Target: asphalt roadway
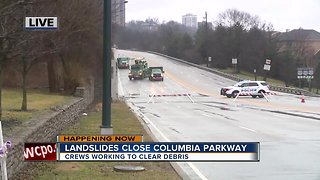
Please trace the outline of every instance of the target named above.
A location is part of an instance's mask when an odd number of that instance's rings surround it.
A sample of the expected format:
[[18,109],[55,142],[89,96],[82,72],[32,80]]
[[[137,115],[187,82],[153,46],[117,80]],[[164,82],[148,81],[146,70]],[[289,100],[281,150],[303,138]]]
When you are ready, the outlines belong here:
[[[128,70],[119,70],[119,95],[123,96],[137,115],[142,117],[158,141],[199,142],[260,142],[260,162],[241,162],[231,163],[227,162],[185,163],[174,163],[185,179],[210,179],[217,180],[242,179],[275,180],[279,179],[302,180],[320,180],[320,98],[305,97],[305,103],[301,103],[301,96],[282,93],[267,96],[269,101],[263,98],[240,97],[236,100],[220,96],[219,92],[221,87],[235,84],[235,82],[208,72],[159,56],[143,52],[116,50],[116,55],[126,55],[132,57],[145,57],[150,66],[164,66],[164,82],[152,82],[147,79],[130,81],[128,77]],[[171,95],[168,97],[149,97],[154,95]],[[172,96],[180,94],[184,96]],[[183,95],[190,94],[190,96]]]

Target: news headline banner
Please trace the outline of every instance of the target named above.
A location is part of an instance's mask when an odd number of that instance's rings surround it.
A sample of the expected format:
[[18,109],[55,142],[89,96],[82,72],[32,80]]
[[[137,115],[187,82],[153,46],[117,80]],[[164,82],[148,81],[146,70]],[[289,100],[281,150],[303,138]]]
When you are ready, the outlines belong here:
[[58,149],[57,160],[60,161],[175,161],[216,162],[221,161],[226,162],[258,162],[260,159],[260,144],[257,142],[182,142],[150,142],[128,143],[66,143],[62,142],[58,144]]
[[97,135],[99,136],[85,135],[59,135],[61,136],[57,136],[57,142],[143,142],[143,135],[115,135],[103,136]]
[[[130,143],[143,142],[143,135],[111,135],[107,136],[95,135],[97,136],[89,135],[59,135],[61,136],[57,136],[57,143],[63,142],[64,143],[103,143],[105,144],[110,143],[114,143],[123,142]],[[24,148],[24,160],[27,161],[55,161],[58,159],[59,153],[56,143],[25,143]],[[1,155],[1,147],[0,149],[0,157]]]

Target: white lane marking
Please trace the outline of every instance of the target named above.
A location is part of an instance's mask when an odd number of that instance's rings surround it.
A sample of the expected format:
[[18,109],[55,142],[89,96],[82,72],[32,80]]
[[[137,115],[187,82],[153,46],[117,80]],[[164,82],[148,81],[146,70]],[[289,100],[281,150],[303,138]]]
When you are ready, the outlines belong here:
[[[148,124],[150,124],[155,130],[159,132],[159,133],[165,141],[170,142],[170,140],[164,135],[165,134],[161,132],[160,129],[157,128],[152,121],[148,118],[142,113],[140,113]],[[195,173],[203,180],[208,180],[208,178],[207,178],[202,174],[198,168],[191,163],[190,162],[186,162]]]
[[121,97],[119,96],[124,96],[124,93],[122,85],[120,78],[120,74],[118,69],[117,71],[118,79],[118,96]]
[[201,114],[204,116],[208,117],[213,118],[213,116],[205,114]]
[[[140,113],[144,118],[147,123],[151,125],[162,137],[165,141],[170,142],[170,140],[164,135],[165,134],[161,132],[160,129],[159,130],[150,119],[149,121],[149,117],[148,119],[144,114]],[[190,162],[186,162],[193,170],[202,180],[208,180],[200,171],[200,170],[191,163]]]
[[208,178],[207,178],[202,174],[198,168],[191,163],[189,162],[187,162],[187,163],[199,177],[203,180],[208,180]]
[[146,122],[146,123],[151,125],[157,132],[158,130],[158,132],[162,137],[164,140],[170,142],[170,140],[164,135],[162,131],[159,130],[161,129],[158,129],[150,119],[141,112],[140,113],[143,117],[143,118]]
[[256,133],[257,131],[254,130],[246,127],[240,126],[239,125],[240,128],[248,130]]
[[[143,116],[143,118],[146,122],[147,123],[151,125],[162,137],[165,141],[170,142],[170,140],[164,135],[165,134],[161,132],[160,129],[158,129],[150,119],[146,117],[143,113],[138,111],[139,110],[135,110],[136,112],[142,116]],[[200,179],[204,180],[208,180],[208,178],[207,178],[202,174],[198,168],[191,163],[190,162],[186,162],[193,171],[198,175]],[[129,105],[129,103],[126,105],[132,106],[134,106],[130,108],[134,109],[138,109],[132,104]],[[120,81],[119,81],[120,83],[122,82]]]

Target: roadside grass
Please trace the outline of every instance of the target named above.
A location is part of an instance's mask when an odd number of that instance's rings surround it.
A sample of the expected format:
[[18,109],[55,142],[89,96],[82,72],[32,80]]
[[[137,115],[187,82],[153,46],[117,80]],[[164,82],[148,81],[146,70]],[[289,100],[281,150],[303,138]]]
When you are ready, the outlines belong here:
[[[251,73],[246,71],[242,71],[239,73],[235,73],[233,68],[229,68],[225,69],[215,69],[229,74],[233,74],[238,76],[244,79],[249,80],[254,80],[254,73]],[[267,82],[272,85],[281,86],[285,86],[284,82],[280,80],[267,77]],[[319,94],[319,89],[315,88],[313,88],[312,87],[311,92],[318,94]],[[263,76],[257,76],[257,80],[263,81]],[[309,91],[309,87],[303,87],[305,88],[300,88]],[[294,86],[288,86],[291,87],[296,87]]]
[[[217,70],[230,74],[236,75],[244,79],[249,80],[254,80],[255,78],[254,73],[249,72],[245,71],[240,71],[240,73],[236,73],[233,68],[229,68],[225,69],[217,69]],[[280,80],[267,77],[267,82],[270,84],[274,85],[285,86],[285,84]],[[257,74],[257,80],[259,81],[263,81],[263,76],[258,76]]]
[[56,94],[51,94],[46,90],[28,90],[27,99],[28,107],[28,111],[25,112],[21,111],[22,95],[21,90],[17,89],[4,89],[2,93],[2,97],[3,103],[2,101],[3,114],[2,119],[7,120],[23,120],[30,119],[34,113],[48,109],[53,106],[62,104],[67,100],[72,98],[69,96],[64,96]]
[[[28,173],[17,179],[25,179],[29,177],[33,177],[31,179],[42,179],[46,180],[48,179],[71,180],[75,179],[80,180],[85,180],[89,179],[100,180],[110,179],[115,180],[119,179],[150,180],[166,179],[170,180],[181,179],[168,162],[50,162],[46,163],[43,163],[36,165],[36,171],[30,171],[34,173],[28,175]],[[112,122],[114,134],[144,134],[144,141],[152,141],[152,138],[148,135],[139,121],[126,105],[124,102],[114,102],[112,105]],[[88,116],[84,116],[80,121],[80,123],[76,124],[72,127],[62,132],[62,134],[100,134],[101,116],[101,106],[97,105],[88,112]],[[143,166],[147,170],[140,172],[117,172],[112,169],[117,165],[128,165]]]
[[4,133],[13,127],[31,119],[33,117],[46,110],[49,110],[51,107],[61,105],[67,101],[72,99],[74,97],[48,93],[48,90],[28,90],[27,99],[28,111],[21,111],[22,94],[20,89],[4,89],[2,92],[2,123],[4,127]]

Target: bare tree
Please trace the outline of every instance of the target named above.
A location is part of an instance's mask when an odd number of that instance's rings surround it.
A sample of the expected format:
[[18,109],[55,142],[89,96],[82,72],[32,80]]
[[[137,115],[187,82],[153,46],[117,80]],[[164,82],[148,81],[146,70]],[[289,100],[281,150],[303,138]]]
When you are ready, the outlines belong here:
[[[100,59],[99,53],[101,49],[98,44],[101,40],[100,28],[99,24],[102,20],[101,1],[91,2],[74,0],[66,2],[61,0],[59,1],[51,0],[47,1],[35,0],[28,0],[20,2],[14,17],[10,14],[18,25],[9,31],[16,33],[10,39],[14,46],[8,48],[12,53],[9,55],[14,56],[12,63],[21,72],[23,101],[20,110],[27,111],[27,76],[34,65],[40,62],[47,61],[49,66],[54,71],[48,71],[49,77],[58,75],[56,69],[60,68],[56,62],[60,62],[63,70],[64,84],[65,89],[73,89],[83,76],[78,76],[80,71],[82,71],[81,67],[87,67],[90,74],[96,70],[89,70],[97,65],[97,59]],[[48,16],[58,16],[60,28],[58,31],[26,31],[20,28],[23,23],[23,17],[28,16],[43,16],[44,12]],[[5,55],[2,50],[2,57],[9,59]],[[94,57],[95,59],[87,60]],[[60,60],[55,62],[55,59]]]
[[[86,65],[95,64],[96,61],[89,61],[82,60],[85,54],[90,54],[94,56],[93,54],[100,50],[98,42],[102,42],[101,37],[100,24],[102,28],[102,1],[68,0],[70,1],[56,0],[50,0],[43,3],[39,3],[38,10],[38,14],[44,13],[48,15],[58,16],[59,20],[59,30],[55,31],[45,32],[45,38],[43,40],[44,46],[47,50],[45,51],[53,51],[55,52],[54,56],[50,56],[47,61],[48,65],[49,86],[51,91],[57,91],[60,89],[56,76],[60,76],[57,69],[62,68],[64,85],[64,90],[72,92],[74,88],[79,82],[79,74],[74,74],[75,67],[86,67]],[[53,59],[59,60],[59,63]]]
[[33,66],[38,63],[42,61],[44,61],[44,56],[55,53],[55,51],[53,50],[45,50],[40,42],[42,42],[43,37],[39,34],[28,32],[22,32],[18,37],[24,40],[20,42],[19,42],[14,49],[16,58],[15,57],[15,61],[21,67],[20,69],[22,80],[22,92],[23,98],[21,108],[22,111],[27,111],[27,76]]
[[3,73],[4,69],[8,62],[11,58],[10,54],[12,51],[12,47],[14,46],[12,40],[16,33],[19,29],[21,25],[16,23],[18,18],[16,15],[17,14],[17,10],[18,6],[24,1],[19,1],[15,0],[17,1],[1,1],[0,4],[0,121],[2,117],[2,91],[3,77]]
[[239,26],[245,30],[250,30],[250,29],[255,27],[259,28],[261,27],[261,23],[259,17],[257,16],[253,16],[248,13],[234,9],[229,9],[224,12],[219,14],[218,16],[218,20],[216,22],[217,25],[220,25],[226,27],[230,27]]
[[[211,42],[216,49],[221,49],[220,52],[213,52],[218,56],[230,64],[231,58],[238,58],[237,68],[237,72],[240,73],[240,68],[248,71],[253,71],[253,69],[260,69],[262,62],[265,58],[270,58],[275,52],[274,46],[275,42],[273,42],[270,35],[273,29],[271,24],[262,23],[259,17],[251,15],[248,13],[244,12],[234,9],[228,9],[218,15],[218,19],[216,22],[216,27],[213,34],[213,41]],[[225,67],[224,63],[219,62],[221,66]],[[222,60],[218,58],[217,62]]]

